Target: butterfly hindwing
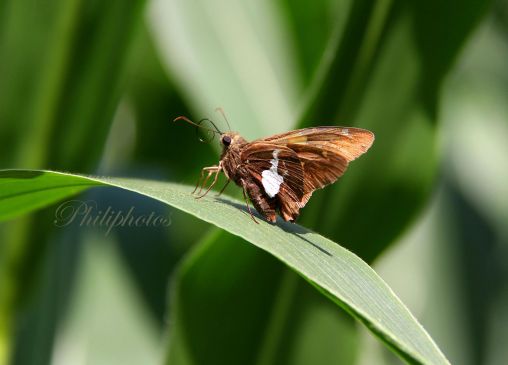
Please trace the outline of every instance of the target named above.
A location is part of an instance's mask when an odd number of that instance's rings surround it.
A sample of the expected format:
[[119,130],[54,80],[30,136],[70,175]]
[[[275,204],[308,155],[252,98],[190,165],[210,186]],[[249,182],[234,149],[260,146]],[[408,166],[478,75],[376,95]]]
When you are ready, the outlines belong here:
[[254,144],[249,144],[242,152],[242,160],[245,164],[245,168],[254,179],[259,184],[261,189],[268,198],[276,201],[278,209],[284,219],[293,221],[298,215],[302,200],[304,196],[305,182],[302,164],[296,152],[285,146],[268,143],[258,143]]

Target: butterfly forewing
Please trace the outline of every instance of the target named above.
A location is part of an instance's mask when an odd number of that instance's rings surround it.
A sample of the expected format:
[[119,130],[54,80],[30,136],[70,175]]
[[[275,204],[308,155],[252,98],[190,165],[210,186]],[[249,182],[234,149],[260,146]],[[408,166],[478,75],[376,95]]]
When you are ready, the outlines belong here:
[[302,165],[297,153],[286,146],[259,142],[261,143],[250,143],[242,152],[241,158],[245,163],[245,167],[250,174],[263,186],[265,192],[271,199],[277,196],[286,195],[293,200],[300,201],[304,194],[304,173]]
[[[336,181],[346,171],[348,164],[348,160],[340,154],[327,151],[327,150],[307,144],[290,144],[287,146],[296,152],[302,164],[304,172],[304,194],[312,193],[315,190],[323,187]],[[307,200],[311,196],[308,195]]]
[[355,159],[367,151],[373,143],[374,137],[373,133],[367,130],[358,128],[334,127],[312,127],[275,135],[259,140],[267,142],[286,145],[290,144],[307,145],[328,151],[332,153],[339,154],[349,162]]
[[372,144],[375,136],[369,131],[357,128],[331,127],[314,127],[284,133],[253,141],[246,145],[241,154],[241,158],[246,169],[269,199],[273,199],[278,202],[279,212],[285,220],[295,220],[299,213],[299,209],[305,206],[314,191],[336,181],[346,170],[349,163],[367,151]]
[[260,141],[286,146],[295,152],[300,160],[304,171],[304,198],[301,202],[303,207],[313,191],[336,181],[345,171],[349,163],[367,151],[374,141],[374,134],[368,130],[357,128],[333,127],[311,127],[271,136]]

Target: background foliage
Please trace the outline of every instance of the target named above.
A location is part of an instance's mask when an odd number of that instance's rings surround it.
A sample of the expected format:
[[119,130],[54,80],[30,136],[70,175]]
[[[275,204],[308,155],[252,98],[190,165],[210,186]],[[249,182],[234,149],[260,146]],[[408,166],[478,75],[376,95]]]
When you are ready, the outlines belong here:
[[[503,343],[508,325],[507,270],[506,266],[508,202],[507,180],[508,94],[507,2],[467,1],[327,0],[309,1],[191,1],[3,0],[0,4],[0,168],[43,168],[94,174],[133,176],[192,183],[201,167],[217,161],[216,145],[198,144],[193,129],[168,122],[181,113],[197,119],[206,116],[225,124],[212,110],[222,105],[234,129],[251,139],[301,126],[331,124],[356,125],[374,130],[377,138],[372,150],[353,165],[339,183],[315,195],[301,217],[301,223],[344,245],[375,266],[427,328],[453,364],[500,364],[508,355]],[[167,230],[117,230],[107,237],[101,229],[86,227],[57,228],[53,225],[55,206],[0,225],[0,356],[10,356],[14,364],[78,363],[198,363],[218,361],[226,350],[234,363],[343,364],[393,363],[397,361],[325,297],[270,256],[183,214],[117,190],[98,190],[84,195],[105,205],[171,214],[173,224]],[[210,276],[223,283],[221,302],[210,302],[199,280]],[[263,345],[228,348],[242,328],[252,328],[244,343]],[[199,322],[189,313],[176,318],[175,308],[199,308]],[[223,305],[241,297],[235,316]],[[249,282],[251,298],[236,280]],[[215,327],[220,326],[227,337],[215,337]]]

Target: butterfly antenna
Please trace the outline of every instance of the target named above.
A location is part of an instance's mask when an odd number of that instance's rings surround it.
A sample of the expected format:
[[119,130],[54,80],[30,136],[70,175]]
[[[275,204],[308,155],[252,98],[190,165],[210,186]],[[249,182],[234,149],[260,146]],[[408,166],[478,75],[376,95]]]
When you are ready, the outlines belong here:
[[[214,122],[206,118],[202,119],[197,123],[196,123],[192,121],[188,118],[184,116],[180,116],[176,118],[172,121],[175,122],[181,120],[182,120],[190,124],[195,126],[197,128],[201,128],[215,133],[222,134],[222,133],[217,127]],[[208,121],[212,124],[215,129],[215,130],[200,125],[203,121]]]
[[[214,122],[209,119],[206,118],[202,119],[197,123],[196,123],[192,121],[188,118],[184,116],[180,116],[176,118],[172,121],[175,122],[181,120],[192,125],[196,127],[196,132],[198,132],[199,128],[206,130],[213,133],[212,138],[207,142],[210,142],[216,134],[217,134],[221,135],[222,133],[217,127]],[[207,121],[211,123],[211,124],[215,129],[208,128],[200,124],[204,122],[205,121]],[[206,141],[201,138],[199,138],[200,141],[204,142]]]
[[228,130],[231,131],[231,128],[227,118],[224,111],[222,107],[218,107],[217,109],[216,107],[216,112],[218,112],[222,115],[226,122],[228,127]]
[[203,118],[205,119],[201,119],[198,123],[199,124],[203,122],[203,121],[207,121],[211,123],[215,129],[216,131],[219,135],[223,134],[223,132],[221,132],[213,121],[207,118]]

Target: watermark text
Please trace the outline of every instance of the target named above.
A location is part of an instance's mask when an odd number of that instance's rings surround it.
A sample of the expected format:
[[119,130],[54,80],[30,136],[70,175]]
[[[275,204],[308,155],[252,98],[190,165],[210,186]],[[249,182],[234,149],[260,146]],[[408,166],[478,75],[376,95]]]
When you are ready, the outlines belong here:
[[106,229],[105,235],[108,236],[113,228],[122,227],[167,227],[171,225],[171,217],[158,214],[154,212],[140,214],[136,211],[134,206],[124,210],[116,210],[109,206],[100,209],[97,202],[93,200],[83,201],[85,200],[69,200],[61,204],[56,210],[54,224],[58,227],[66,227],[75,224],[84,227],[101,227]]

